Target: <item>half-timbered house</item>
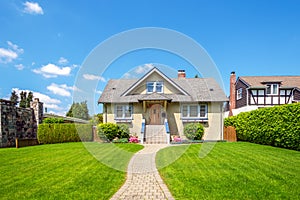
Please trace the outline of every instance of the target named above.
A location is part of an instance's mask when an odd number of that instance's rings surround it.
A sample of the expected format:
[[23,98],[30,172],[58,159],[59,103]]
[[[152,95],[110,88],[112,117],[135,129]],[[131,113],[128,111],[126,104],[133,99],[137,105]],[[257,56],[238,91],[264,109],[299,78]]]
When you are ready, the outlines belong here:
[[241,76],[236,79],[235,72],[232,72],[230,79],[230,108],[229,115],[235,115],[242,112],[253,110],[259,108],[277,105],[289,104],[295,102],[300,102],[300,76]]

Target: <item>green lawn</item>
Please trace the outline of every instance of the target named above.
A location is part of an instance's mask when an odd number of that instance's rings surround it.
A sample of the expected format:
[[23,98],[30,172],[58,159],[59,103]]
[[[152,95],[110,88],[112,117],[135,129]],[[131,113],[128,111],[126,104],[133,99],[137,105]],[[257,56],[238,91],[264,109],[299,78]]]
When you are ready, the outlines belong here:
[[[163,179],[176,199],[300,199],[300,152],[249,143],[239,142],[235,143],[217,143],[211,152],[204,158],[199,158],[199,151],[202,144],[192,145],[188,148],[185,146],[176,146],[167,148],[159,151],[156,159],[158,167],[163,166],[159,171]],[[166,166],[166,163],[185,149],[187,149],[182,156],[170,165]]]
[[[65,143],[63,144],[57,144],[36,146],[17,149],[13,148],[0,149],[0,199],[109,199],[121,186],[125,182],[126,173],[115,169],[125,170],[128,163],[133,153],[143,148],[141,145],[131,144],[121,144],[117,145],[111,144],[84,143],[95,155],[90,154],[82,143]],[[105,157],[105,161],[110,160],[107,166],[98,161]],[[118,163],[114,170],[111,166],[116,163]]]

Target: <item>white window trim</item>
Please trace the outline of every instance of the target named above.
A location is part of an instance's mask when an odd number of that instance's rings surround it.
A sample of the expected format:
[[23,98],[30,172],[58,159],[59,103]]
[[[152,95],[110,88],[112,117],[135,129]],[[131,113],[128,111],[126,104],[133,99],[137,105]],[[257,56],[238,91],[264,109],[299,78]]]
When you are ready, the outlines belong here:
[[[115,120],[132,120],[133,118],[133,105],[129,104],[115,104],[114,107],[114,116]],[[122,106],[122,117],[117,117],[117,106]],[[131,107],[131,112],[130,117],[125,117],[126,107],[127,106]]]
[[[150,94],[156,92],[156,85],[158,83],[160,83],[162,86],[162,91],[161,92],[157,92],[158,93],[164,93],[164,85],[163,81],[148,81],[146,84],[146,90],[147,94]],[[153,91],[151,92],[148,91],[148,85],[149,83],[153,83]]]
[[[202,119],[200,120],[204,119],[207,119],[208,117],[208,105],[206,104],[183,104],[181,107],[181,119]],[[198,114],[197,117],[190,117],[190,106],[197,106],[197,110]],[[205,106],[205,116],[203,117],[200,116],[200,110],[201,106]],[[187,106],[187,110],[188,108],[187,112],[188,116],[184,116],[182,115],[183,113],[183,106]]]
[[242,94],[243,88],[239,88],[238,90],[237,88],[236,96],[237,101],[238,100],[242,99]]
[[[270,92],[269,94],[267,88],[266,90],[266,94],[269,95],[278,95],[279,89],[279,84],[267,84],[267,87],[270,87]],[[277,88],[276,93],[274,93],[273,86],[276,85],[277,85]]]

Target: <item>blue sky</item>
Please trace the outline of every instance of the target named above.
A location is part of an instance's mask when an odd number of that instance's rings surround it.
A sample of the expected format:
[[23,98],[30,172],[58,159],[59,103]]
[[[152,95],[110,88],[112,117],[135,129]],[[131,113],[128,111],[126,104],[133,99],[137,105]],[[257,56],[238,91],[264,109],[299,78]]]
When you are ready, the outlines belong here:
[[[60,114],[65,114],[72,102],[72,95],[77,74],[84,61],[93,49],[102,42],[114,35],[132,29],[146,27],[160,27],[174,30],[182,33],[192,38],[202,46],[212,58],[219,70],[224,83],[226,95],[228,94],[229,86],[229,76],[231,71],[236,71],[237,76],[254,75],[300,75],[300,28],[299,24],[300,16],[300,1],[282,1],[239,1],[224,0],[219,1],[197,0],[180,1],[176,0],[130,0],[126,1],[120,0],[87,0],[69,1],[53,0],[49,1],[43,0],[35,1],[1,0],[0,5],[0,98],[8,98],[12,90],[30,90],[43,101],[49,112]],[[108,70],[102,74],[86,74],[85,79],[99,81],[95,94],[95,102],[88,102],[91,106],[96,106],[96,101],[107,81],[111,78],[120,78],[129,71],[135,70],[136,74],[142,74],[151,63],[159,63],[176,69],[187,69],[187,77],[194,77],[197,72],[184,60],[170,53],[157,50],[146,49],[139,51],[131,52],[112,63]],[[100,112],[100,108],[96,108],[95,112]]]

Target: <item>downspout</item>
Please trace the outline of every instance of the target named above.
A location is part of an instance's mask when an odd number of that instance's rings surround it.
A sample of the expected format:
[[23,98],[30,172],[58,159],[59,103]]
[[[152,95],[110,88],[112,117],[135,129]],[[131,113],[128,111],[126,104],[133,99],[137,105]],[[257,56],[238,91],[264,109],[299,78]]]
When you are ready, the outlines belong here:
[[221,140],[225,139],[224,138],[223,136],[224,132],[224,124],[223,109],[224,105],[221,104],[220,107],[220,116],[221,126],[220,124],[221,132]]

